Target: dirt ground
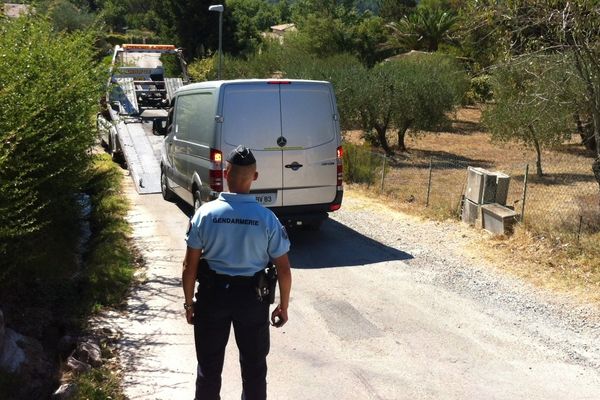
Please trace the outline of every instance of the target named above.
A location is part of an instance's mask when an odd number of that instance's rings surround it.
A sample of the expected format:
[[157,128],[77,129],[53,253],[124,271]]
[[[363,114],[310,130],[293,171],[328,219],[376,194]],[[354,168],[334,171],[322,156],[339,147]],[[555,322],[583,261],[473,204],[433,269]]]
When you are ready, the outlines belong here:
[[[591,165],[594,155],[581,145],[578,134],[574,134],[571,140],[556,148],[543,150],[542,161],[546,176],[540,179],[535,176],[535,152],[515,142],[503,143],[494,142],[481,123],[482,107],[465,107],[449,115],[450,125],[437,132],[423,132],[406,137],[408,152],[400,156],[416,163],[433,157],[503,171],[512,176],[511,186],[513,190],[510,197],[516,198],[515,206],[520,208],[519,202],[523,188],[523,165],[530,164],[527,212],[529,222],[527,227],[519,225],[511,237],[493,237],[483,233],[477,250],[505,270],[538,286],[570,294],[585,303],[594,303],[600,306],[600,241],[597,226],[600,220],[600,195],[591,173]],[[407,203],[403,194],[400,198],[388,192],[381,199],[394,208],[417,215],[431,215],[420,205]],[[589,233],[574,237],[581,210],[590,223]],[[349,131],[344,133],[345,140],[358,144],[364,143],[362,131]],[[557,214],[565,216],[568,212],[574,214],[570,221],[570,231],[563,233],[565,223],[556,219]],[[456,178],[449,177],[456,171],[448,171],[448,193],[458,190]],[[387,134],[391,145],[396,145],[396,133],[392,131]],[[357,186],[356,190],[371,194],[373,190]],[[392,180],[399,175],[392,170],[389,175]]]
[[[481,124],[482,108],[473,106],[461,108],[448,115],[450,122],[450,126],[434,132],[409,133],[406,139],[406,144],[409,157],[423,157],[439,155],[453,156],[458,159],[477,160],[494,163],[497,168],[513,164],[518,164],[535,160],[535,152],[531,149],[525,149],[517,143],[501,143],[492,141],[491,136]],[[572,161],[584,164],[589,161],[590,166],[594,155],[581,146],[578,136],[574,135],[573,140],[556,149],[543,151],[543,161],[549,164],[566,158]],[[344,132],[344,139],[358,144],[364,143],[362,131],[358,130]],[[397,145],[396,131],[389,131],[388,136],[390,145]]]

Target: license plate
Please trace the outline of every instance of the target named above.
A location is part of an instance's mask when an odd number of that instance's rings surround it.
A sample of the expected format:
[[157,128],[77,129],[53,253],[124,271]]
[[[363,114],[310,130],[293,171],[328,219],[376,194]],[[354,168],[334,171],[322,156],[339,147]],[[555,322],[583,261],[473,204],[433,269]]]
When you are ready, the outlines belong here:
[[275,193],[256,193],[254,195],[258,203],[259,203],[266,206],[266,205],[270,205],[275,204],[277,198],[277,194]]

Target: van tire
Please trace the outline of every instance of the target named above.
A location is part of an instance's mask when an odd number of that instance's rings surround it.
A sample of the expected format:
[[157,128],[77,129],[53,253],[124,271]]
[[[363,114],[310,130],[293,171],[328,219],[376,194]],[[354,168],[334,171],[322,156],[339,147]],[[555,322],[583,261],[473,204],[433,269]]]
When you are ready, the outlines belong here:
[[161,187],[161,193],[164,200],[171,202],[175,200],[175,195],[174,193],[169,186],[168,181],[168,180],[164,171],[164,168],[161,168],[161,175],[160,179]]
[[193,207],[195,213],[199,207],[202,205],[201,199],[201,195],[199,190],[195,190],[193,194]]
[[121,151],[112,151],[111,153],[111,157],[112,161],[122,166],[126,165],[125,164],[125,158]]

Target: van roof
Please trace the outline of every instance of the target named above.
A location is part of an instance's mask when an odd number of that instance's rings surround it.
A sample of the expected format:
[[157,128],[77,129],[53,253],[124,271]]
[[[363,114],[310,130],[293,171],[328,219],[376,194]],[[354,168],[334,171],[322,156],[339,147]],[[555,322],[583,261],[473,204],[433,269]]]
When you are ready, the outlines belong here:
[[185,92],[191,90],[209,88],[218,88],[222,86],[233,85],[239,85],[249,83],[259,83],[263,82],[269,84],[299,83],[318,83],[330,85],[330,82],[324,81],[311,80],[293,79],[238,79],[234,80],[206,81],[187,85],[182,87],[177,90],[177,93]]

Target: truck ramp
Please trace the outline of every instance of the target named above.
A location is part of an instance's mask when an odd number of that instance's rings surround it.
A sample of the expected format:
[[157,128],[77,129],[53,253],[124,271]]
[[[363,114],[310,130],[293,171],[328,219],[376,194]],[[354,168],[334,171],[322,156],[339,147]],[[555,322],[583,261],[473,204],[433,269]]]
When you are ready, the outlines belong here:
[[[139,194],[159,193],[161,189],[160,178],[160,152],[164,138],[153,133],[165,134],[170,101],[178,88],[189,82],[186,64],[182,56],[182,51],[173,45],[157,44],[124,44],[115,46],[106,93],[102,100],[104,110],[97,116],[97,127],[102,140],[113,156],[122,154]],[[170,68],[166,68],[165,62],[169,63]]]
[[160,179],[160,146],[164,137],[152,135],[151,131],[152,127],[152,123],[132,122],[122,121],[117,126],[118,133],[121,144],[122,152],[126,162],[130,174],[134,182],[136,189],[139,194],[150,194],[161,192]]

